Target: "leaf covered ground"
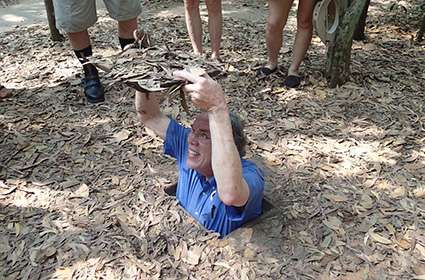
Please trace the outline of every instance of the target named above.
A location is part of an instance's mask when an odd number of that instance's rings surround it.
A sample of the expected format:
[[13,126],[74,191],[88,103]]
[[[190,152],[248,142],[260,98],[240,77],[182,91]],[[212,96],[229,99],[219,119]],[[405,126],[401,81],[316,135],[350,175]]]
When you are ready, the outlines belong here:
[[[280,71],[269,79],[257,81],[253,70],[266,61],[264,30],[267,8],[262,1],[224,1],[223,68],[227,75],[220,79],[231,107],[244,118],[249,142],[248,157],[262,164],[267,174],[266,195],[275,208],[258,221],[234,232],[229,238],[221,239],[198,226],[163,190],[177,180],[175,163],[162,155],[162,142],[138,123],[133,104],[134,92],[121,83],[107,83],[107,102],[95,106],[86,104],[80,85],[80,68],[67,43],[50,42],[47,25],[29,25],[0,35],[0,83],[14,89],[14,97],[0,102],[0,279],[421,279],[425,279],[425,139],[424,87],[425,44],[413,44],[417,14],[395,7],[388,1],[373,1],[369,11],[367,41],[353,44],[351,81],[338,89],[328,89],[324,78],[325,46],[315,37],[302,70],[306,78],[299,90],[287,90],[281,86],[289,63],[296,24],[293,10],[286,29],[280,62]],[[140,22],[143,28],[152,33],[155,44],[168,46],[171,51],[191,51],[180,3],[169,1],[148,1]],[[101,13],[97,25],[90,30],[96,54],[107,57],[119,53],[115,22]],[[192,105],[188,115],[175,99],[162,107],[186,125],[196,113]]]

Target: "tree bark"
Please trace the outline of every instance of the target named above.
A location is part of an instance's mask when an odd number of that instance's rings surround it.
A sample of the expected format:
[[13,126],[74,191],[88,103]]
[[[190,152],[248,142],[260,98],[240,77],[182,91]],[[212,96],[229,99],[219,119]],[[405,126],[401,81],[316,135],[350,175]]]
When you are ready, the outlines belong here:
[[366,6],[364,7],[363,12],[357,25],[354,34],[354,40],[359,41],[363,40],[366,38],[365,33],[366,22],[368,9],[370,4],[370,0],[367,0],[366,2]]
[[423,38],[425,31],[425,13],[422,18],[422,19],[419,31],[418,31],[416,39],[417,42],[421,42]]
[[351,50],[354,32],[358,22],[364,10],[367,0],[354,0],[345,13],[341,12],[342,15],[340,21],[341,22],[336,32],[335,42],[329,43],[327,53],[327,60],[326,75],[328,79],[329,86],[332,88],[343,84],[348,80],[350,73]]
[[50,32],[51,35],[51,39],[54,41],[62,41],[65,39],[64,38],[60,33],[56,26],[56,21],[55,19],[53,1],[51,0],[44,0],[47,16]]

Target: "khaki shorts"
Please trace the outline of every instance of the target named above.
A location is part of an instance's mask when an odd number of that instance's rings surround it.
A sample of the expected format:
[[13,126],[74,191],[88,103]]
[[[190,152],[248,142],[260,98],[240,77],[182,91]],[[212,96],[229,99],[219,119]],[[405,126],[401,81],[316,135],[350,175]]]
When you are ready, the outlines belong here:
[[[56,25],[58,29],[63,30],[67,33],[70,33],[83,31],[95,24],[97,20],[96,5],[96,0],[53,0],[56,20]],[[112,18],[118,21],[126,21],[137,17],[141,12],[141,7],[140,0],[103,0],[111,18]]]

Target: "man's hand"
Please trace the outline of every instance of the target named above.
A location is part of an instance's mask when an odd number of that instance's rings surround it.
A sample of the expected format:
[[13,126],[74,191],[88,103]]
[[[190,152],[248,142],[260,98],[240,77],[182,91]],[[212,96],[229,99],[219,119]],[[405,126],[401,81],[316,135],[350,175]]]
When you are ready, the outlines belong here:
[[206,74],[203,76],[198,76],[187,71],[176,71],[172,74],[177,78],[191,82],[191,84],[188,84],[183,87],[184,92],[190,95],[191,99],[195,106],[204,111],[211,112],[216,111],[222,109],[227,109],[227,107],[223,91],[220,85],[214,80]]
[[137,91],[135,91],[135,106],[137,114],[141,122],[144,122],[147,114],[146,109],[146,104],[148,99],[147,97],[148,93]]
[[147,93],[143,92],[136,91],[135,104],[137,114],[140,120],[145,126],[154,131],[157,135],[163,139],[165,138],[166,132],[170,121],[169,118],[162,114],[160,110],[158,101],[156,95],[151,95],[147,99]]

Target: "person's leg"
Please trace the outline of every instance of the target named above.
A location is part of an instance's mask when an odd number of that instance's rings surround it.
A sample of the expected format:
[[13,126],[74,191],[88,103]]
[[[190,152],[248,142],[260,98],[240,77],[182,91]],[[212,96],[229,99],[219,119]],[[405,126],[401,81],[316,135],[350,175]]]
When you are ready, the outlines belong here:
[[268,62],[266,66],[268,69],[273,70],[277,68],[278,64],[278,58],[280,49],[281,49],[283,37],[283,30],[287,20],[293,1],[294,0],[269,0],[269,12],[267,21],[266,32],[266,40],[268,55]]
[[134,31],[138,29],[138,24],[137,19],[140,14],[142,10],[141,4],[139,0],[104,0],[105,5],[108,11],[110,16],[118,22],[118,35],[120,44],[122,49],[124,49],[126,45],[134,43],[135,40],[134,35]]
[[200,5],[199,0],[184,0],[185,12],[185,19],[188,32],[192,45],[193,50],[195,54],[199,55],[203,53],[202,44],[202,22],[201,22],[199,6]]
[[133,18],[133,19],[121,21],[118,22],[118,36],[122,38],[128,39],[133,38],[133,33],[135,29],[136,31],[138,26],[137,23],[137,18]]
[[90,26],[94,25],[97,20],[95,1],[93,0],[89,1],[73,0],[55,0],[53,1],[55,12],[57,28],[63,30],[67,35],[70,41],[71,46],[76,53],[84,50],[90,47],[90,38],[87,30]]
[[70,41],[71,47],[75,50],[81,50],[86,48],[90,46],[90,38],[87,29],[79,32],[71,32],[67,33],[68,37]]
[[87,30],[83,30],[85,31],[67,33],[71,45],[76,55],[79,60],[83,65],[84,72],[86,77],[98,77],[98,72],[96,68],[93,64],[87,62],[87,58],[92,57],[92,48],[90,42],[90,38]]
[[222,32],[222,9],[221,0],[206,0],[206,4],[208,12],[208,27],[210,36],[212,53],[211,56],[212,59],[220,60],[220,48]]
[[88,101],[92,103],[104,102],[104,89],[100,81],[98,71],[92,63],[88,63],[89,59],[93,54],[92,47],[90,43],[90,38],[87,30],[83,30],[85,31],[68,33],[67,34],[74,52],[82,65],[83,65],[84,74],[85,78],[81,81],[84,88],[84,92]]
[[312,21],[315,2],[314,0],[299,0],[297,15],[297,30],[296,37],[294,43],[293,49],[292,62],[288,70],[288,76],[292,75],[297,76],[299,75],[299,67],[303,60],[310,45],[312,37],[313,31],[313,23]]
[[87,62],[92,55],[92,48],[90,42],[90,38],[87,30],[90,26],[94,25],[97,20],[95,1],[93,0],[88,1],[74,0],[54,0],[55,15],[58,28],[65,31],[69,39],[71,45],[77,57],[83,66],[85,77],[82,81],[82,83],[87,100],[92,103],[95,103],[104,101],[104,91],[99,79],[97,68],[92,64]]
[[98,77],[98,72],[96,68],[93,64],[87,62],[87,58],[91,57],[93,53],[92,52],[92,48],[90,42],[90,38],[87,30],[83,30],[85,31],[67,33],[70,43],[76,55],[79,60],[83,65],[84,72],[86,77]]
[[135,39],[133,34],[134,34],[135,29],[136,31],[138,27],[137,21],[137,18],[122,21],[118,21],[118,33],[120,44],[122,49],[124,49],[126,45],[134,43]]

